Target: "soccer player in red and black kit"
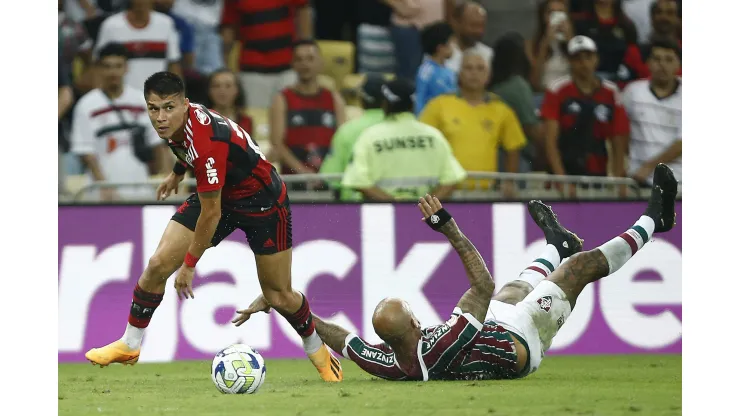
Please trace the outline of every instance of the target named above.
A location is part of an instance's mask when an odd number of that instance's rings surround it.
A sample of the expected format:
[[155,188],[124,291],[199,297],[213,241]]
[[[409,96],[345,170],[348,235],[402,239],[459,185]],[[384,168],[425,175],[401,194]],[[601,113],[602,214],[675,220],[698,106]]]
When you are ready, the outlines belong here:
[[[370,374],[388,380],[416,380],[509,379],[525,377],[537,370],[553,339],[570,314],[578,296],[587,285],[617,271],[642,247],[649,242],[652,234],[669,231],[675,224],[674,208],[678,182],[668,166],[661,164],[656,167],[654,185],[646,211],[630,229],[593,250],[581,252],[582,240],[561,226],[550,208],[539,201],[529,202],[529,211],[535,222],[544,232],[547,243],[545,251],[514,281],[508,284],[492,299],[494,283],[483,259],[436,197],[420,198],[419,207],[428,225],[446,236],[464,264],[471,286],[460,299],[449,320],[444,324],[422,328],[407,303],[399,299],[387,298],[380,302],[374,311],[373,327],[384,343],[373,345],[340,327],[314,317],[317,332],[333,350],[340,352]],[[264,297],[259,297],[233,321],[238,327],[254,313],[270,309]],[[527,273],[541,276],[538,280],[523,276]],[[567,257],[571,258],[558,268],[559,263]]]
[[285,184],[248,134],[233,121],[186,98],[184,84],[178,76],[169,72],[158,72],[147,79],[144,89],[150,120],[161,138],[165,139],[179,160],[157,191],[158,199],[164,199],[177,189],[187,169],[192,169],[197,183],[197,193],[190,196],[175,213],[167,227],[156,250],[135,287],[127,325],[123,338],[106,346],[88,351],[85,356],[94,364],[105,366],[112,363],[135,364],[138,360],[143,334],[163,296],[167,278],[177,270],[174,286],[180,298],[193,298],[192,283],[196,264],[206,249],[217,245],[237,228],[243,231],[255,256],[258,276],[264,299],[288,321],[303,339],[304,349],[324,381],[341,381],[343,377],[341,366],[315,331],[315,325],[306,297],[291,287],[292,237],[291,212]]

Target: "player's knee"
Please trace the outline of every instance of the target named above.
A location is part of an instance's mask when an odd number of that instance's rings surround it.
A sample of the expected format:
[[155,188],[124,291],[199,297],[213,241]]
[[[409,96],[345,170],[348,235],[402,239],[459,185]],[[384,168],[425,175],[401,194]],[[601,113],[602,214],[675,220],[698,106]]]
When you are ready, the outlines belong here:
[[155,253],[149,260],[147,267],[147,274],[153,278],[158,279],[166,279],[176,270],[178,266],[177,262],[167,258],[161,254]]
[[269,305],[274,309],[281,311],[295,309],[295,297],[293,294],[292,290],[281,291],[270,290],[268,291],[262,292]]

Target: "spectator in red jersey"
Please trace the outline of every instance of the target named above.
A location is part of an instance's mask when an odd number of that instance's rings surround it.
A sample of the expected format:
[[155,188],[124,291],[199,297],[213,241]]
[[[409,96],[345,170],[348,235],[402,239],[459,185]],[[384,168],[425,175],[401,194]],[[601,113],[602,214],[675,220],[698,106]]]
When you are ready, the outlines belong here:
[[597,46],[593,40],[584,36],[576,36],[568,44],[569,60],[572,74],[554,82],[547,90],[541,110],[541,115],[545,122],[546,137],[545,142],[547,156],[552,173],[560,175],[573,175],[606,176],[608,157],[606,142],[610,140],[612,149],[611,156],[614,176],[625,176],[626,137],[629,132],[629,122],[620,100],[617,86],[612,82],[599,79],[595,72],[599,60]]
[[617,74],[628,46],[637,43],[637,36],[636,29],[633,23],[624,13],[622,9],[622,0],[593,0],[588,7],[588,11],[574,18],[575,34],[587,36],[595,41],[599,51],[599,65],[597,70],[602,78],[612,81],[617,79]]
[[567,56],[567,43],[573,36],[573,26],[568,15],[566,0],[550,0],[542,2],[538,8],[539,20],[537,31],[533,43],[534,59],[530,76],[530,82],[536,91],[541,91],[555,80],[569,74],[569,66]]
[[315,41],[306,40],[297,42],[293,50],[293,67],[298,77],[298,83],[284,89],[274,97],[269,114],[270,133],[275,159],[281,163],[281,174],[304,173],[314,173],[318,171],[324,158],[329,150],[332,138],[336,130],[345,120],[345,106],[340,94],[319,86],[318,77],[322,65],[320,51]]
[[296,81],[295,73],[291,71],[292,49],[293,43],[298,39],[308,39],[313,37],[313,25],[309,0],[234,0],[226,2],[222,18],[222,35],[226,51],[230,51],[236,39],[241,42],[241,48],[239,61],[240,71],[240,80],[244,89],[249,92],[248,103],[249,107],[269,107],[272,97],[282,89]]
[[234,121],[251,136],[253,131],[253,123],[251,118],[245,114],[246,106],[246,95],[240,83],[236,74],[229,70],[224,68],[216,71],[211,74],[208,80],[207,97],[205,102],[205,106]]
[[[680,24],[681,14],[680,5],[674,0],[657,0],[652,3],[650,10],[652,26],[652,30],[649,43],[638,45],[631,45],[627,50],[622,64],[619,71],[619,80],[622,86],[634,80],[647,78],[651,75],[648,67],[647,60],[651,52],[651,42],[656,41],[674,43],[681,47],[681,33]],[[681,75],[680,66],[677,75]]]

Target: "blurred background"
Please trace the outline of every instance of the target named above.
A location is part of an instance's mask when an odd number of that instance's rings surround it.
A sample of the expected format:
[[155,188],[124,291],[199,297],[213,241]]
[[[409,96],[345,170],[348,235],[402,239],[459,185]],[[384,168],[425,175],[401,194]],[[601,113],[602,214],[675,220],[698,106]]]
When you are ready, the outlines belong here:
[[[450,200],[600,199],[643,199],[648,193],[652,168],[660,161],[669,163],[681,176],[681,108],[680,79],[681,1],[670,0],[378,0],[59,0],[59,197],[61,203],[112,203],[153,202],[157,180],[170,171],[174,158],[150,128],[141,92],[144,80],[154,72],[168,69],[185,77],[189,98],[229,117],[243,127],[290,183],[292,201],[357,201],[372,199],[341,185],[343,174],[352,160],[353,144],[365,128],[383,121],[381,86],[386,81],[403,77],[416,86],[414,116],[441,131],[467,175],[450,196]],[[395,193],[397,199],[414,198],[413,193]],[[403,166],[395,176],[404,177]]]

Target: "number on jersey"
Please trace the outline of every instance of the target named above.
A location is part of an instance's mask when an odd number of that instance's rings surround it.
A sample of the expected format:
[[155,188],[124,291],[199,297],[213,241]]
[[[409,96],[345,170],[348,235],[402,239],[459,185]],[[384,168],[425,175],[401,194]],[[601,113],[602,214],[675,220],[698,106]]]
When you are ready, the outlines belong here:
[[245,131],[236,123],[230,119],[222,116],[212,111],[211,113],[215,119],[216,117],[218,124],[228,125],[235,131],[238,137],[246,141],[250,148],[264,160],[267,160],[265,156],[261,151],[258,145],[254,142],[249,134]]

